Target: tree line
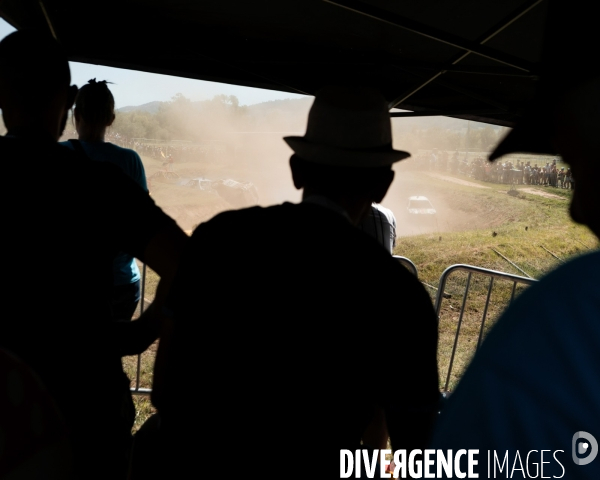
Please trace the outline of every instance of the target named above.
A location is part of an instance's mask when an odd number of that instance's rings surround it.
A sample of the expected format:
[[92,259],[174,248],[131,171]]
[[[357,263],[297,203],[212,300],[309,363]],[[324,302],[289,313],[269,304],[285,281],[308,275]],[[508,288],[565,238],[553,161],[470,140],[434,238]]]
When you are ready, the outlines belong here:
[[[237,97],[233,95],[217,95],[208,100],[193,101],[179,93],[166,102],[160,102],[156,111],[135,110],[124,112],[118,111],[110,132],[130,139],[137,138],[155,139],[161,141],[183,140],[198,143],[216,140],[227,141],[232,132],[256,132],[261,131],[282,132],[282,136],[296,133],[302,135],[305,129],[308,112],[312,103],[312,98],[280,100],[249,106],[241,106]],[[436,148],[448,151],[490,151],[506,133],[507,129],[474,122],[467,127],[467,122],[453,119],[436,122],[426,118],[416,119],[394,119],[392,123],[395,147],[414,152]],[[71,139],[76,132],[70,119],[67,128]],[[0,134],[6,134],[4,124],[0,119]]]

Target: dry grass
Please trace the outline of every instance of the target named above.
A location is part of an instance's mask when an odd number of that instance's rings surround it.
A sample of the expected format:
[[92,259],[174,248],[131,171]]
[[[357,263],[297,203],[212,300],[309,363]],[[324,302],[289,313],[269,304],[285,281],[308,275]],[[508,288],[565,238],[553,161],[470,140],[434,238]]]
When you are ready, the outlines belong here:
[[[158,342],[155,342],[140,356],[139,361],[140,366],[138,378],[138,356],[133,356],[123,357],[122,361],[124,370],[130,379],[132,388],[143,388],[152,389],[152,384],[153,368]],[[147,418],[155,412],[148,395],[134,395],[134,401],[136,408],[136,417],[134,427],[135,432],[145,422]],[[149,305],[154,298],[159,278],[155,272],[148,268],[146,269],[146,282],[144,291],[145,307]],[[133,318],[138,318],[141,309],[141,304]],[[142,271],[141,264],[140,271]]]
[[[410,258],[418,267],[420,280],[436,287],[443,271],[449,266],[455,264],[466,264],[538,279],[561,263],[548,250],[563,261],[598,247],[598,242],[588,228],[572,223],[567,212],[569,192],[561,189],[538,187],[566,198],[550,199],[525,193],[515,197],[506,194],[507,186],[484,183],[492,189],[484,190],[466,187],[457,187],[451,201],[455,210],[474,209],[494,220],[493,227],[459,232],[447,232],[400,238],[394,253]],[[475,352],[481,327],[490,280],[489,276],[473,275],[465,306],[452,372],[448,387],[449,391],[454,388]],[[441,303],[438,356],[441,386],[444,387],[458,323],[468,274],[458,271],[450,276],[445,291],[451,295],[451,299],[444,299]],[[483,337],[510,302],[513,282],[495,280],[486,316]],[[523,273],[493,251],[502,253],[528,275]],[[527,287],[520,285],[516,290],[517,296]],[[435,291],[428,288],[434,301]]]
[[[516,197],[506,195],[507,185],[481,184],[492,188],[486,190],[454,184],[414,174],[410,180],[426,182],[430,186],[449,191],[447,198],[453,211],[473,213],[481,219],[473,228],[455,232],[446,232],[399,238],[395,253],[412,259],[418,267],[420,280],[436,287],[443,271],[450,265],[463,263],[523,276],[523,274],[495,253],[493,249],[503,254],[531,276],[538,279],[561,263],[541,246],[564,260],[598,247],[598,242],[587,228],[574,224],[569,218],[567,210],[569,191],[547,187],[535,187],[561,196],[566,199],[551,199],[524,193]],[[449,389],[453,390],[476,350],[490,278],[473,275],[466,302]],[[444,299],[441,305],[438,355],[440,370],[441,387],[444,386],[465,288],[467,273],[459,272],[449,277],[445,291],[451,294],[451,299]],[[495,322],[510,301],[513,283],[499,280],[494,284],[487,313],[483,336]],[[155,344],[141,357],[140,388],[151,388],[154,359],[157,345]],[[135,430],[154,412],[148,396],[136,395],[137,416]],[[125,357],[122,362],[134,388],[136,381],[137,357]],[[153,299],[158,279],[155,273],[148,269],[145,297],[149,302]],[[515,292],[517,296],[526,288],[520,285]]]

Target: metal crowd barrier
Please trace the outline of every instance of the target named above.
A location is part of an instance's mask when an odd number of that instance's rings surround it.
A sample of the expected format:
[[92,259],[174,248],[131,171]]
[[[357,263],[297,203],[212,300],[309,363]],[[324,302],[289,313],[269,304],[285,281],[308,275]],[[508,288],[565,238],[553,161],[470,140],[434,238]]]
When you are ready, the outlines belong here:
[[509,304],[514,300],[517,284],[533,285],[537,280],[493,270],[462,264],[457,264],[449,267],[443,272],[439,280],[435,306],[436,315],[439,322],[442,301],[445,297],[444,292],[448,278],[453,273],[459,271],[464,271],[468,273],[465,290],[463,296],[449,365],[445,382],[444,391],[448,391],[449,384],[462,323],[471,280],[473,273],[490,277],[490,282],[488,287],[487,296],[480,326],[476,350],[479,348],[482,340],[490,298],[495,279],[509,280],[513,282],[513,286]]
[[[137,357],[136,376],[135,387],[130,389],[133,394],[144,395],[149,395],[152,390],[147,388],[140,388],[141,364],[141,354],[138,354]],[[144,262],[142,269],[141,289],[140,308],[140,316],[144,313],[145,307],[145,291],[146,281],[147,267]]]
[[[476,349],[481,345],[491,294],[495,278],[514,282],[509,305],[514,299],[517,284],[533,285],[536,280],[507,273],[464,264],[457,264],[449,267],[442,273],[437,288],[426,284],[425,285],[437,291],[435,303],[435,310],[438,321],[440,315],[442,300],[451,296],[445,293],[446,284],[449,276],[453,273],[459,271],[468,272],[465,290],[463,296],[449,365],[445,382],[444,391],[447,391],[452,371],[467,299],[473,273],[490,277],[487,295],[482,317]],[[140,388],[141,362],[141,355],[138,355],[136,372],[135,387],[130,389],[133,394],[146,395],[151,394],[151,389],[145,388]],[[145,292],[147,268],[144,263],[142,270],[140,315],[145,311]],[[405,257],[394,255],[395,258],[418,278],[418,272],[416,265],[409,259]]]
[[404,266],[412,273],[418,278],[418,271],[416,266],[411,260],[406,257],[395,255],[392,257],[395,259]]

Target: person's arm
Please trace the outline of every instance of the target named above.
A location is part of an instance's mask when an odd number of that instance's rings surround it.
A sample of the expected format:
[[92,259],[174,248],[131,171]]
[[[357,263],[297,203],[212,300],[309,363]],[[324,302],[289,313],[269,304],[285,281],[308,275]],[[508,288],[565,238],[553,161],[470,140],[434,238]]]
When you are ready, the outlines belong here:
[[149,191],[148,188],[146,175],[144,166],[139,155],[135,151],[131,151],[134,158],[135,168],[135,175],[134,180],[147,192]]
[[179,264],[180,255],[188,239],[187,235],[178,227],[174,224],[170,224],[153,235],[145,250],[144,257],[146,264],[155,271],[160,277],[154,300],[138,320],[131,322],[118,322],[113,325],[116,345],[120,356],[133,355],[139,354],[146,350],[160,335],[166,318],[163,312],[163,308]]
[[161,327],[162,319],[159,314],[178,267],[180,255],[188,239],[187,235],[179,228],[175,222],[162,211],[139,185],[117,167],[107,162],[98,162],[93,167],[99,183],[108,189],[97,194],[101,195],[101,221],[106,222],[106,228],[111,230],[115,250],[128,253],[144,262],[161,277],[153,304],[142,318],[133,322],[115,322],[110,324],[107,334],[108,347],[112,347],[119,355],[129,355],[143,352],[158,337]]

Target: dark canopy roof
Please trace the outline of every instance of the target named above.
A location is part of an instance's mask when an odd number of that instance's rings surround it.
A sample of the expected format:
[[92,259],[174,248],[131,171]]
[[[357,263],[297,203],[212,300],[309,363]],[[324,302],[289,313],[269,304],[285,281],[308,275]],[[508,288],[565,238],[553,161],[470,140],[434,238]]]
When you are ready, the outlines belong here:
[[66,49],[70,60],[220,82],[313,95],[319,87],[330,84],[354,84],[371,85],[382,91],[393,107],[419,112],[444,114],[512,127],[533,95],[538,73],[547,0],[317,0],[88,0],[0,0],[0,15],[17,28],[29,27],[50,28]]

